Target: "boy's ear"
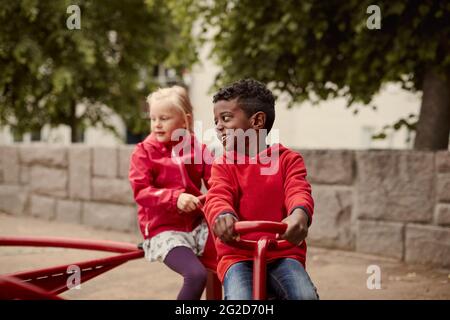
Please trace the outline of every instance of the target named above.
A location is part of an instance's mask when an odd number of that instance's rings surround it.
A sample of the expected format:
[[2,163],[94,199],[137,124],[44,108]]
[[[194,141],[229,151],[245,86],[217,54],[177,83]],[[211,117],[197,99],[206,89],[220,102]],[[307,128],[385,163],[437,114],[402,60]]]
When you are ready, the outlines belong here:
[[257,111],[252,117],[251,123],[254,130],[255,129],[263,129],[265,126],[266,119],[266,115],[264,112],[260,111]]

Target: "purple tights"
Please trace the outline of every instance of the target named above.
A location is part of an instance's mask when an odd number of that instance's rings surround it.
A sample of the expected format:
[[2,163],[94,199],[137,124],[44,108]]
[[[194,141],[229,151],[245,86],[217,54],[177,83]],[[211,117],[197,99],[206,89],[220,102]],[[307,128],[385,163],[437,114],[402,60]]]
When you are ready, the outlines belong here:
[[183,276],[184,282],[182,287],[178,295],[177,300],[200,300],[202,294],[207,280],[207,272],[204,266],[190,248],[180,246],[173,249],[168,253],[164,261],[167,266],[174,271]]

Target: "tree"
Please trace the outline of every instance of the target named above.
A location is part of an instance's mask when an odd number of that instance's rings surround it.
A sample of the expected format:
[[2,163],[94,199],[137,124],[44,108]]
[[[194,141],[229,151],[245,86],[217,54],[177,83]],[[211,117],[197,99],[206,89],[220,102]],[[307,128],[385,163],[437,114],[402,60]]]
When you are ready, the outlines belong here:
[[[178,13],[173,10],[175,1],[153,0],[130,0],[125,2],[120,0],[99,1],[91,0],[80,1],[62,0],[43,1],[33,0],[22,0],[12,1],[0,0],[0,124],[11,126],[14,132],[26,132],[38,130],[47,123],[53,126],[65,124],[71,127],[72,141],[76,141],[83,127],[99,124],[112,130],[109,120],[111,110],[120,115],[129,129],[137,133],[148,129],[148,123],[143,112],[145,97],[157,84],[154,77],[154,67],[163,64],[179,71],[195,62],[195,46],[186,30],[189,26],[181,26],[177,23]],[[79,18],[80,28],[71,29],[75,18]],[[79,14],[67,7],[74,4],[79,5]],[[81,103],[85,108],[77,108]]]
[[[386,82],[399,82],[405,90],[423,92],[420,115],[401,119],[393,127],[397,129],[402,126],[416,130],[415,149],[447,149],[449,144],[450,120],[450,2],[437,0],[421,1],[382,0],[377,2],[354,0],[343,1],[285,0],[264,1],[238,0],[217,0],[198,3],[203,16],[205,30],[212,27],[215,32],[212,38],[214,45],[212,53],[223,70],[216,79],[216,86],[244,77],[252,77],[272,85],[276,92],[288,93],[291,103],[308,100],[315,103],[337,97],[346,97],[348,107],[361,103],[365,106],[373,107],[372,98]],[[367,8],[375,3],[381,11],[381,29],[372,29],[376,11]]]

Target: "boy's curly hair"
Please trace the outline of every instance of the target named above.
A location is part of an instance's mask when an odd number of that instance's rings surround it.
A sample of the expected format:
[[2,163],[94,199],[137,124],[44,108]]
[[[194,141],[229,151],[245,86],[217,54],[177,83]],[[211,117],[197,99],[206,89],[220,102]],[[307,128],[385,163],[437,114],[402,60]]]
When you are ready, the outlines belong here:
[[269,133],[275,120],[275,108],[274,110],[275,99],[271,91],[262,83],[253,79],[242,79],[220,89],[213,97],[213,103],[223,100],[230,101],[236,99],[238,104],[244,111],[248,117],[250,117],[257,112],[261,111],[266,114],[266,119],[265,128]]

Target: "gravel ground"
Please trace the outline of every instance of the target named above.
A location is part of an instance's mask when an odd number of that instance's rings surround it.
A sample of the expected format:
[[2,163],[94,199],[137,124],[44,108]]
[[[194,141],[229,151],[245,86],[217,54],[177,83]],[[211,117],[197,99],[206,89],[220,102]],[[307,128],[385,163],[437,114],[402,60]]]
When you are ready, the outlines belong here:
[[[307,269],[318,290],[321,299],[354,299],[358,300],[377,299],[450,299],[450,270],[440,269],[417,265],[407,265],[394,260],[376,256],[314,247],[309,247]],[[160,263],[149,263],[142,258],[124,264],[81,285],[80,290],[73,289],[61,295],[66,299],[175,299],[182,282],[181,277]],[[142,241],[138,234],[101,230],[85,226],[37,219],[29,217],[15,217],[0,213],[0,236],[51,236],[120,241],[136,243]],[[18,247],[0,247],[0,274],[5,274],[42,267],[46,267],[109,256],[111,253],[71,249]],[[379,266],[381,271],[381,289],[367,289],[367,280],[369,276],[367,268],[372,265]]]

